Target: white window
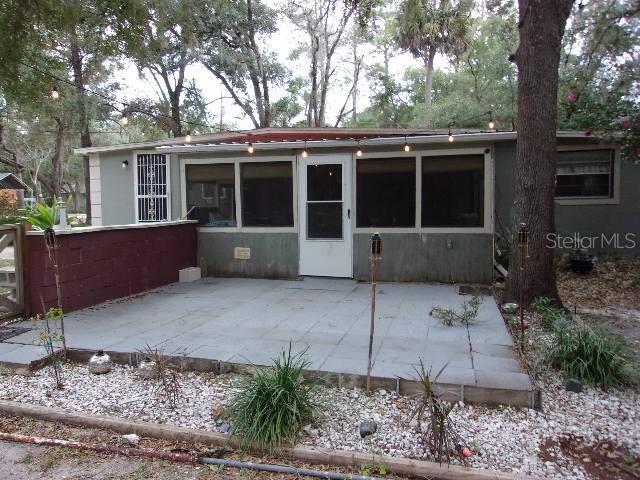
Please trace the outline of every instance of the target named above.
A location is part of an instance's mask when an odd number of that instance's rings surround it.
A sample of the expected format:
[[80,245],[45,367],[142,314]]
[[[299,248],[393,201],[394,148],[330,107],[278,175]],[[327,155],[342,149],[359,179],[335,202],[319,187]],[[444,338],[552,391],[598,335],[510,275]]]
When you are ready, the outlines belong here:
[[166,155],[158,154],[136,154],[136,161],[135,179],[136,187],[136,222],[155,222],[168,221],[170,217],[169,186],[169,169]]

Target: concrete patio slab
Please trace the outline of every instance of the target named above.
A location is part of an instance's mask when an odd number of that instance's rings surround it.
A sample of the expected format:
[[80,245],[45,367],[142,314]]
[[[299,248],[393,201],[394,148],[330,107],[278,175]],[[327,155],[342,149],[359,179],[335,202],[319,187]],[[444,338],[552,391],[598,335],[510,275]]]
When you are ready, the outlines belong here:
[[[291,343],[295,352],[305,350],[313,370],[356,376],[366,376],[370,319],[370,286],[350,280],[314,278],[292,281],[232,278],[206,278],[189,284],[173,284],[129,298],[110,302],[69,314],[65,321],[67,343],[70,348],[119,352],[125,354],[138,352],[148,345],[163,350],[165,354],[229,363],[266,365]],[[493,298],[485,296],[476,320],[470,325],[446,326],[428,314],[435,306],[459,310],[466,297],[459,295],[457,287],[451,285],[383,283],[379,285],[373,355],[373,376],[388,380],[389,385],[399,385],[398,379],[415,379],[420,359],[434,375],[444,367],[438,382],[455,386],[505,390],[505,403],[509,403],[509,392],[518,391],[528,404],[533,388],[529,378],[520,368],[512,349],[512,341]],[[37,332],[31,331],[0,343],[0,361],[28,363],[43,356],[42,347],[33,346]],[[474,391],[475,397],[482,397],[482,392]]]

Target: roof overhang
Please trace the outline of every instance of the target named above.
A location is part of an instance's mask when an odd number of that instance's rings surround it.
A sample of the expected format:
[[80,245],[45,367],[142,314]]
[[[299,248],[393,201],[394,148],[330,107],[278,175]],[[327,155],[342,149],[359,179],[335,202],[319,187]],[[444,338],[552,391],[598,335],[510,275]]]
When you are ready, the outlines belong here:
[[18,178],[18,177],[11,173],[0,173],[0,189],[21,190],[27,190],[29,187]]
[[[435,144],[451,144],[447,131],[424,133],[424,130],[382,129],[310,129],[307,137],[303,137],[303,129],[299,129],[298,135],[302,137],[293,140],[277,140],[278,134],[265,134],[263,129],[259,135],[253,131],[233,132],[194,136],[191,142],[186,142],[184,137],[164,139],[164,140],[75,149],[74,153],[83,155],[99,153],[140,150],[153,150],[171,153],[190,153],[220,151],[245,151],[249,141],[257,150],[299,149],[306,144],[308,148],[352,147],[357,145],[368,146],[399,145],[407,141],[412,145]],[[518,137],[516,131],[458,132],[453,130],[454,142],[486,142],[514,140]],[[557,131],[557,138],[587,138],[583,132],[571,131]],[[338,135],[342,138],[325,138]],[[269,141],[260,141],[266,137]]]

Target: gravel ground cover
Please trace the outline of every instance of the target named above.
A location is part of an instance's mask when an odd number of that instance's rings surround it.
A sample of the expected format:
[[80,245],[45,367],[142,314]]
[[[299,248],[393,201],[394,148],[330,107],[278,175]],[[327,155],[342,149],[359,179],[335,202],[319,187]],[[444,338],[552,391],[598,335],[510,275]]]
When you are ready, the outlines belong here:
[[[591,459],[586,455],[577,457],[566,453],[567,441],[577,439],[584,445],[612,444],[636,459],[640,456],[640,393],[634,390],[604,392],[588,387],[581,395],[565,391],[562,380],[556,375],[548,373],[544,379],[543,396],[544,412],[509,407],[491,408],[458,404],[451,416],[475,454],[469,462],[470,466],[556,478],[596,478],[589,470]],[[115,366],[107,375],[92,376],[84,365],[69,365],[64,368],[64,390],[53,390],[51,375],[47,367],[31,376],[8,375],[0,376],[0,398],[34,404],[216,431],[226,431],[225,419],[216,417],[233,393],[240,379],[237,375],[214,376],[209,374],[180,373],[181,395],[176,409],[171,409],[167,402],[150,394],[153,390],[148,380],[141,380],[132,367]],[[429,460],[429,454],[421,440],[420,426],[406,422],[416,400],[393,392],[379,391],[367,396],[361,389],[324,388],[321,395],[325,407],[317,424],[306,426],[300,442],[304,445],[369,452]],[[378,432],[363,441],[357,431],[362,420],[375,420],[378,424]],[[633,478],[622,475],[609,478]]]

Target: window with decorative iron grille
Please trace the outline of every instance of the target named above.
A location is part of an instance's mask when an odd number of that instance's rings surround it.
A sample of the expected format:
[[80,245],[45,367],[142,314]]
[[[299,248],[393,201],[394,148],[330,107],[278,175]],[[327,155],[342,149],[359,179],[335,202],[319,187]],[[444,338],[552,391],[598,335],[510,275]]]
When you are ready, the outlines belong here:
[[158,154],[138,154],[136,160],[136,216],[137,222],[155,222],[168,221],[170,217],[169,190],[169,175],[168,164],[166,155]]

